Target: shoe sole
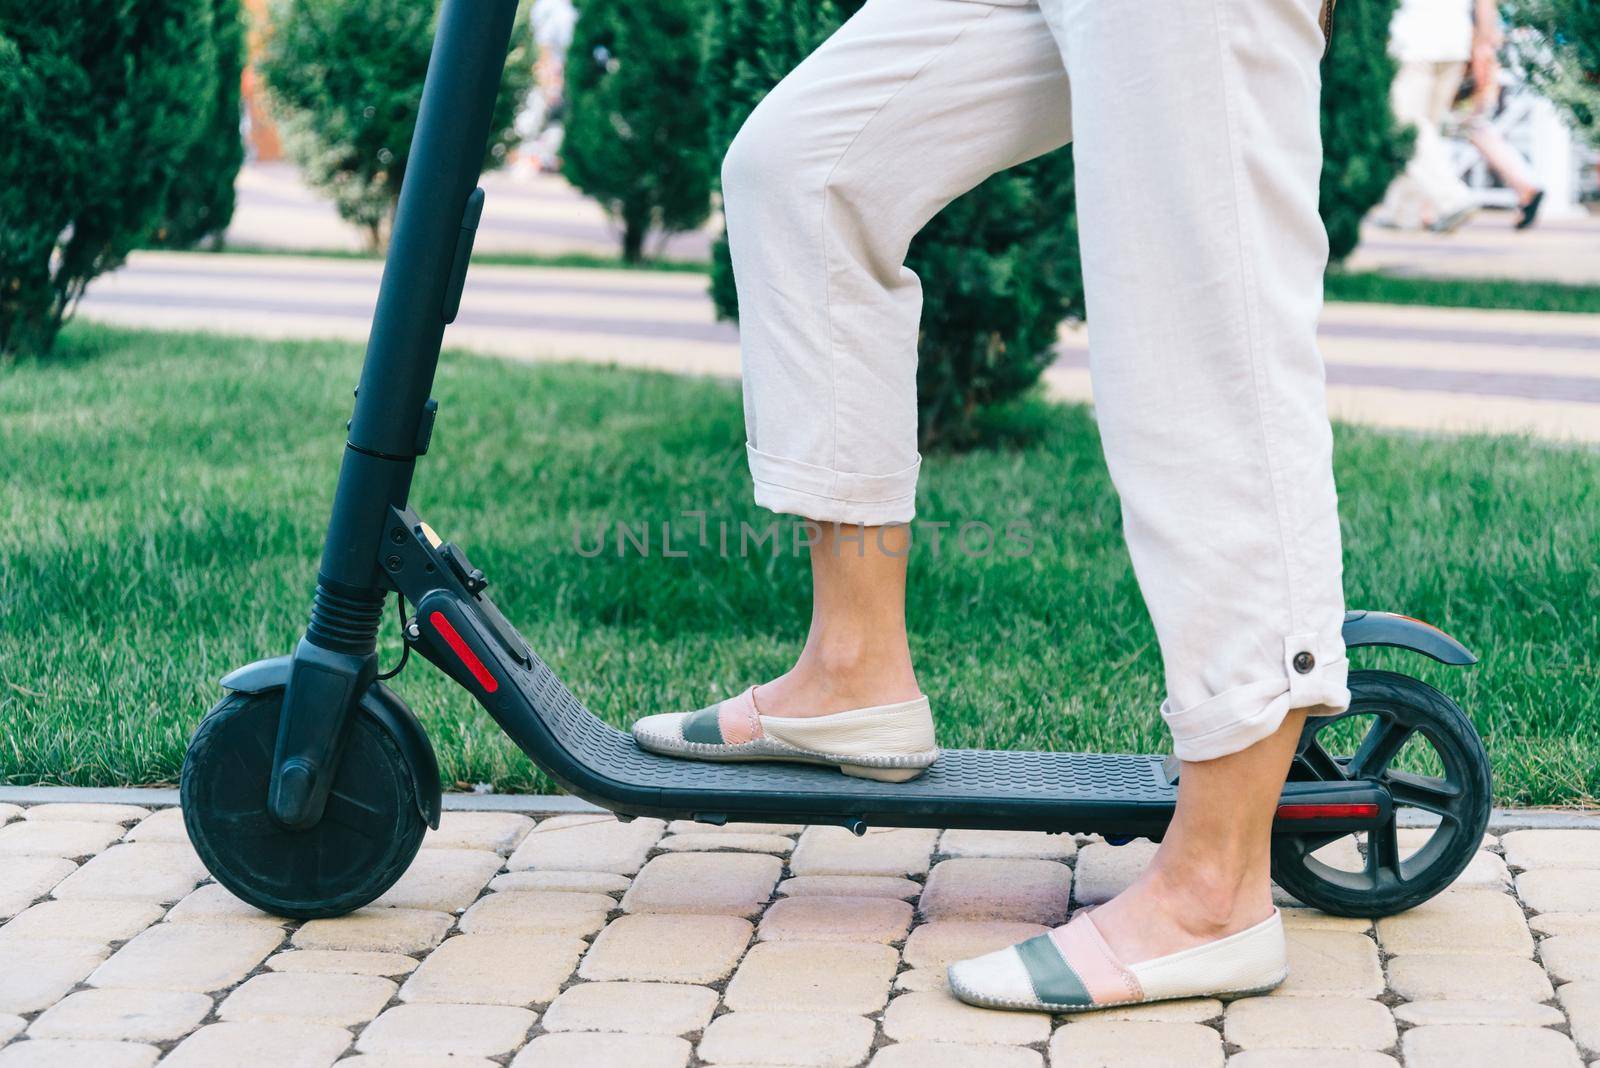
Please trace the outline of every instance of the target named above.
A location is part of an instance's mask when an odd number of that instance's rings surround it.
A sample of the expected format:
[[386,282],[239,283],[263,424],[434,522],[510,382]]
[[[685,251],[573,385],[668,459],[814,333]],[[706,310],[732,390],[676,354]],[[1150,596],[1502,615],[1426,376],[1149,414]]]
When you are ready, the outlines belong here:
[[1086,1005],[1069,1005],[1032,1000],[995,998],[951,984],[952,993],[961,1001],[978,1007],[1007,1010],[1039,1011],[1055,1014],[1071,1014],[1097,1011],[1105,1009],[1203,997],[1234,998],[1265,994],[1277,988],[1287,979],[1288,971],[1286,966],[1284,970],[1275,980],[1260,986],[1219,991],[1197,991],[1157,998],[1146,998]]
[[634,734],[634,738],[641,748],[659,755],[716,762],[740,763],[747,762],[778,762],[801,763],[834,767],[847,776],[884,782],[897,783],[911,780],[925,772],[938,758],[938,749],[920,753],[874,757],[837,755],[803,750],[772,739],[763,738],[736,746],[717,745]]

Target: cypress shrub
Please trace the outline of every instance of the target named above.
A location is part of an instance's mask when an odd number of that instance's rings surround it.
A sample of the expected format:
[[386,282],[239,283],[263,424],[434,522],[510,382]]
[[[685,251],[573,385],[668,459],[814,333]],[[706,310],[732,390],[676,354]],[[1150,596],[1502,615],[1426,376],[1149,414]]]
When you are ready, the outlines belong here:
[[129,251],[147,242],[165,218],[182,167],[217,98],[219,70],[211,0],[48,0],[0,0],[0,355],[45,354],[90,279],[121,264]]
[[[436,0],[273,0],[259,68],[283,132],[288,153],[300,166],[307,180],[332,199],[341,217],[363,229],[372,250],[383,248],[400,191],[420,103],[438,9]],[[512,124],[532,81],[533,46],[525,15],[519,13],[494,110],[484,169],[498,167],[518,139]]]
[[154,236],[153,244],[182,248],[192,247],[209,238],[218,240],[231,221],[235,205],[235,182],[244,158],[244,145],[241,133],[241,82],[245,57],[245,23],[240,0],[213,0],[212,24],[218,68],[217,85],[208,119],[203,121],[173,187],[164,222]]
[[1331,45],[1323,62],[1322,129],[1324,151],[1320,209],[1328,234],[1331,261],[1342,261],[1357,247],[1361,220],[1379,200],[1410,157],[1412,131],[1399,127],[1388,101],[1397,63],[1387,52],[1390,25],[1398,0],[1338,0]]
[[[1057,327],[1065,319],[1084,315],[1070,147],[996,175],[946,208],[913,242],[906,263],[922,279],[925,302],[919,348],[919,401],[922,445],[967,443],[974,438],[978,412],[1029,389],[1052,360]],[[1397,0],[1340,0],[1333,43],[1324,65],[1322,210],[1335,260],[1344,258],[1355,246],[1360,219],[1380,198],[1406,159],[1407,139],[1394,122],[1387,99],[1395,67],[1386,52],[1388,25]],[[703,83],[709,104],[712,159],[719,161],[742,123],[765,93],[860,6],[858,0],[728,0],[711,8]],[[721,315],[736,317],[737,302],[725,239],[713,248],[712,293]]]
[[566,112],[562,146],[562,171],[572,184],[598,202],[621,229],[623,259],[631,264],[643,260],[646,237],[653,231],[668,233],[692,230],[709,216],[713,161],[705,151],[706,99],[700,88],[702,5],[700,0],[586,0],[580,11],[566,68]]

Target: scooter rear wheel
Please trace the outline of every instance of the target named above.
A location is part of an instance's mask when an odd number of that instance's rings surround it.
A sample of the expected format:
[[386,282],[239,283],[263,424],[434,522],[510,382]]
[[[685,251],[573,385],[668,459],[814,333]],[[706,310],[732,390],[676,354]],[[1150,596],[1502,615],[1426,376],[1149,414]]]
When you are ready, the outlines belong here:
[[426,828],[408,767],[394,739],[372,716],[355,712],[322,820],[306,830],[289,830],[272,815],[267,803],[283,690],[258,694],[230,693],[207,714],[191,741],[182,771],[181,800],[186,829],[198,854],[215,879],[242,900],[266,912],[290,918],[309,919],[341,915],[374,901],[400,878],[419,849]]
[[[1490,762],[1471,721],[1453,701],[1424,682],[1391,672],[1366,670],[1350,673],[1351,706],[1342,716],[1309,719],[1289,776],[1292,781],[1368,780],[1381,783],[1391,792],[1396,816],[1407,810],[1432,814],[1438,821],[1421,845],[1411,851],[1403,845],[1397,820],[1362,835],[1274,835],[1273,876],[1281,887],[1302,903],[1342,917],[1381,917],[1407,910],[1435,896],[1454,881],[1479,849],[1491,806]],[[1331,755],[1349,748],[1350,756]]]

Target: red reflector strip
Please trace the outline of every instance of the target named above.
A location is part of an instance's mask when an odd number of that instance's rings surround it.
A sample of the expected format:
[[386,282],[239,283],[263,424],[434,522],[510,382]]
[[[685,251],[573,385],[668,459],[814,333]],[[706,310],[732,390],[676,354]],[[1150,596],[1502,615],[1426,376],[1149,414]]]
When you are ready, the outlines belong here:
[[430,623],[443,637],[451,649],[465,665],[480,685],[489,693],[494,693],[498,688],[497,681],[441,611],[435,610],[429,616]]
[[1276,809],[1276,818],[1280,820],[1346,819],[1372,819],[1378,816],[1379,806],[1372,803],[1352,803],[1348,804],[1283,804]]

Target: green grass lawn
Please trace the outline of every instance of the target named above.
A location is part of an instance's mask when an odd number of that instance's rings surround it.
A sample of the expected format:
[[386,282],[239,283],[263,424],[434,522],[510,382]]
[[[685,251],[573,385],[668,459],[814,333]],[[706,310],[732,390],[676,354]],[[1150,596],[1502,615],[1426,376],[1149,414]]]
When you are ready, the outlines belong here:
[[[360,352],[356,346],[124,332],[78,324],[64,334],[56,359],[0,368],[0,782],[93,784],[172,783],[192,726],[217,696],[216,678],[239,663],[289,650],[303,625]],[[805,628],[808,598],[805,570],[792,555],[579,556],[573,529],[615,519],[658,525],[698,508],[715,520],[769,522],[750,502],[735,384],[581,366],[529,366],[452,354],[440,367],[440,422],[413,503],[489,572],[498,602],[586,703],[617,725],[649,712],[698,706],[786,668]],[[1600,454],[1507,439],[1431,439],[1341,428],[1337,452],[1351,605],[1396,609],[1443,624],[1483,657],[1479,667],[1459,671],[1395,653],[1361,654],[1357,663],[1414,671],[1458,697],[1486,734],[1503,803],[1586,803],[1600,796]],[[925,464],[920,518],[1029,522],[1036,545],[1031,557],[914,553],[910,611],[917,658],[948,746],[1164,750],[1158,654],[1120,538],[1120,519],[1088,411],[1031,401],[1004,412],[987,448]],[[476,707],[425,663],[415,661],[397,685],[429,726],[448,783],[540,790],[547,785]],[[392,618],[385,622],[384,662],[397,654]]]

